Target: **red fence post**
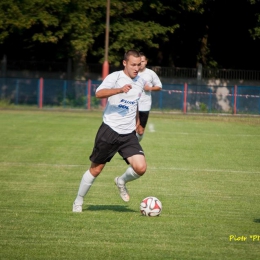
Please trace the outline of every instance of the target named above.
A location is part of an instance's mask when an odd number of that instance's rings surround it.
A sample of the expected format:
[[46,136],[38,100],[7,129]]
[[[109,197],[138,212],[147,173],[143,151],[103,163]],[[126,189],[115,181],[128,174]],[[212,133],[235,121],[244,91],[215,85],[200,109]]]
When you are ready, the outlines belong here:
[[234,88],[234,106],[233,110],[235,115],[236,115],[237,110],[236,112],[237,104],[236,106],[237,101],[236,103],[237,99],[237,85],[235,85]]
[[39,84],[39,108],[42,109],[43,103],[43,79],[41,76]]
[[[105,60],[103,64],[102,73],[102,80],[106,79],[105,78],[109,73],[109,64],[107,60]],[[101,101],[102,108],[106,108],[105,107],[107,103],[107,98],[102,98]]]
[[187,111],[187,83],[185,83],[184,86],[184,94],[183,107],[183,111],[185,115]]
[[91,107],[91,81],[89,78],[88,82],[88,86],[87,101],[87,107],[89,111]]

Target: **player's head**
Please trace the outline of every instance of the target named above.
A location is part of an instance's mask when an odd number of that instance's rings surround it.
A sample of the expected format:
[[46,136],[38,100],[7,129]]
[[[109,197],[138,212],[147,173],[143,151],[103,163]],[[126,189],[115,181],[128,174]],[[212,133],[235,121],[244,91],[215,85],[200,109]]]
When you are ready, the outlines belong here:
[[141,56],[139,52],[135,50],[130,50],[125,53],[123,62],[124,68],[124,70],[125,74],[131,78],[135,78],[137,75],[140,69],[141,63]]
[[140,71],[143,71],[146,67],[148,60],[146,56],[143,52],[140,52],[141,58],[141,64]]

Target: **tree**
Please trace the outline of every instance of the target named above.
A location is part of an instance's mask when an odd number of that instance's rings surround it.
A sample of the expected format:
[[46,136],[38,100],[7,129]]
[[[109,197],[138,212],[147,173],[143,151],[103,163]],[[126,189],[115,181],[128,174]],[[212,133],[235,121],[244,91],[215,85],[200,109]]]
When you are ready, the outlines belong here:
[[235,69],[252,69],[259,68],[259,41],[253,40],[248,30],[255,25],[255,15],[257,12],[257,6],[252,6],[249,0],[243,0],[239,1],[235,0],[229,0],[228,3],[224,0],[207,0],[207,12],[209,28],[209,34],[208,41],[210,45],[210,52],[218,64],[218,68]]
[[257,12],[255,13],[256,25],[254,28],[250,28],[249,31],[251,35],[253,38],[254,39],[260,39],[260,12],[259,14],[260,10],[260,1],[258,0],[250,0],[250,2],[254,7],[255,9],[256,7]]
[[[0,44],[7,42],[8,38],[20,39],[26,48],[34,48],[39,45],[42,51],[47,48],[57,46],[56,51],[56,58],[72,58],[77,68],[76,77],[80,79],[84,74],[87,55],[91,53],[94,57],[99,57],[100,62],[103,62],[106,7],[106,0],[54,0],[50,1],[40,0],[26,0],[22,1],[12,0],[2,0],[0,3]],[[132,48],[149,50],[159,48],[160,44],[168,41],[169,35],[173,34],[179,26],[175,17],[184,10],[195,12],[201,11],[200,6],[204,0],[192,0],[164,1],[152,0],[139,1],[129,0],[124,1],[114,0],[111,3],[111,16],[109,56],[109,62],[118,65],[119,63],[119,52],[121,57],[124,51]]]
[[0,27],[1,31],[0,36],[0,43],[3,43],[6,38],[12,34],[25,35],[29,37],[23,40],[33,44],[36,42],[41,42],[43,47],[46,43],[59,44],[64,48],[67,54],[67,57],[72,57],[78,68],[77,77],[80,78],[83,74],[86,56],[88,50],[93,45],[95,37],[102,33],[103,27],[100,23],[96,23],[102,18],[102,14],[105,7],[104,1],[90,0],[77,0],[73,1],[67,0],[54,0],[50,1],[38,0],[27,0],[23,1],[5,0],[0,2]]
[[[203,11],[199,8],[204,0],[155,0],[151,1],[147,0],[145,1],[113,1],[111,9],[111,32],[109,52],[110,54],[109,60],[117,65],[118,65],[118,53],[121,53],[128,49],[136,48],[145,52],[154,53],[154,50],[158,50],[163,47],[164,43],[169,42],[170,36],[174,34],[179,27],[179,24],[177,18],[179,14],[185,10],[189,12],[198,12]],[[97,53],[99,55],[102,51],[102,47]]]

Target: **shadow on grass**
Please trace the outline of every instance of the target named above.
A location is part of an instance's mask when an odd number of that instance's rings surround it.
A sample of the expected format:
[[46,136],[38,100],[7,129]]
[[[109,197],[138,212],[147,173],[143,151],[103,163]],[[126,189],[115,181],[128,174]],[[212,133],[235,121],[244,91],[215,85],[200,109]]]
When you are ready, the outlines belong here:
[[119,212],[138,212],[138,211],[128,208],[128,206],[118,205],[91,205],[86,208],[82,210],[84,211],[88,210],[95,211],[105,211],[107,210]]
[[260,223],[260,219],[254,219],[255,224],[256,223]]

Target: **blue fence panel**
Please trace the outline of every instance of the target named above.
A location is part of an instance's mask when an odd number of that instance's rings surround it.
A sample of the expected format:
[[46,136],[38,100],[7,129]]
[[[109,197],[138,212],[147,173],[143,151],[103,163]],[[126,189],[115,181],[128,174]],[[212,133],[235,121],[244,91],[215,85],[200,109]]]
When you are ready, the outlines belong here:
[[259,103],[260,105],[260,87],[244,86],[238,86],[237,89],[238,89],[237,94],[237,113],[247,113],[260,114]]
[[171,110],[178,110],[178,111],[182,109],[183,99],[183,85],[181,84],[163,84],[163,87],[161,91],[153,91],[152,94],[152,109],[160,109]]
[[103,81],[94,80],[92,81],[91,82],[91,107],[93,108],[97,108],[101,106],[102,105],[101,102],[102,102],[101,100],[96,98],[95,95],[96,90],[98,87],[102,82]]
[[187,111],[190,112],[194,111],[209,112],[232,112],[233,107],[232,102],[232,90],[233,86],[224,86],[226,87],[218,86],[195,85],[188,85],[188,95],[187,100],[188,106]]
[[0,78],[0,95],[1,99],[17,105],[21,104],[32,105],[38,105],[38,87],[39,79],[29,79],[9,78]]
[[66,97],[67,106],[81,108],[86,108],[86,94],[85,96],[86,90],[86,81],[68,81]]
[[[192,112],[230,113],[234,112],[235,99],[236,101],[236,112],[239,114],[260,114],[260,86],[239,86],[236,88],[237,92],[235,97],[235,86],[200,85],[190,84],[187,89],[186,97],[187,105],[187,113]],[[89,81],[43,79],[43,107],[50,106],[50,107],[77,108],[87,109],[88,108],[101,108],[101,100],[96,98],[95,94],[97,87],[101,84],[101,80],[92,81],[89,87]],[[39,105],[39,87],[40,79],[8,78],[0,78],[0,100],[6,102],[17,105]],[[152,110],[160,110],[183,111],[184,94],[184,84],[163,84],[163,90],[152,92]]]
[[62,80],[58,80],[44,79],[43,82],[43,106],[52,106],[50,107],[57,106],[62,106],[63,98],[63,87],[64,81]]

